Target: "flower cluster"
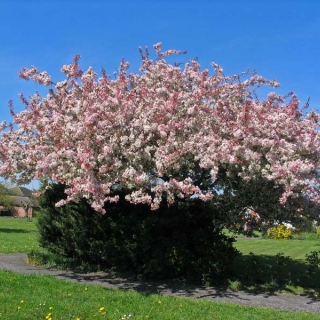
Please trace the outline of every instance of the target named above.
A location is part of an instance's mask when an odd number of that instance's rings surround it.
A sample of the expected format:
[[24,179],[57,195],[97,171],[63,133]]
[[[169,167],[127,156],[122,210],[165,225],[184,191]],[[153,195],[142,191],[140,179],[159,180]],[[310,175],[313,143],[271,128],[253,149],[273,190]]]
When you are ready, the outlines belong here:
[[292,228],[288,228],[284,225],[281,225],[268,229],[267,233],[269,238],[274,239],[287,239],[285,240],[292,238],[293,230]]
[[[192,60],[182,68],[166,62],[165,56],[181,53],[175,50],[161,51],[161,43],[154,46],[158,57],[153,61],[147,52],[141,50],[142,64],[137,74],[128,72],[129,64],[122,61],[116,79],[109,78],[105,73],[99,78],[92,67],[85,71],[79,69],[79,56],[75,57],[73,64],[63,66],[62,71],[67,78],[50,89],[46,98],[36,94],[29,99],[21,98],[27,109],[19,113],[12,112],[15,121],[12,125],[1,124],[2,133],[0,139],[0,175],[24,183],[34,179],[46,179],[68,185],[66,202],[86,197],[95,209],[103,212],[104,201],[118,201],[117,197],[111,196],[112,188],[120,185],[128,191],[127,200],[136,203],[149,203],[153,209],[157,209],[164,198],[171,204],[177,198],[196,196],[203,200],[213,199],[218,193],[199,180],[203,173],[208,172],[208,178],[213,184],[223,167],[227,177],[234,175],[246,180],[252,179],[257,175],[284,187],[284,192],[280,200],[284,205],[288,198],[304,193],[311,201],[319,202],[318,183],[320,140],[318,128],[319,115],[313,111],[305,116],[299,111],[299,102],[293,94],[287,98],[272,93],[262,102],[256,98],[255,91],[260,85],[279,86],[275,80],[267,80],[256,74],[246,74],[243,81],[239,75],[226,77],[221,67],[213,63],[214,74],[210,75],[209,70],[202,70],[197,61]],[[19,74],[21,78],[53,86],[50,76],[34,68],[23,68]]]

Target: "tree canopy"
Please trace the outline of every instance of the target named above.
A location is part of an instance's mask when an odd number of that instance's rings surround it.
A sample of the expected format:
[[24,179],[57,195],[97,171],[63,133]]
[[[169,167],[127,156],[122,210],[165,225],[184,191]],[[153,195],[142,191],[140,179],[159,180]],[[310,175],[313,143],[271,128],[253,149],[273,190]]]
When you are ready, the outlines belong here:
[[122,60],[117,75],[113,78],[108,76],[104,70],[99,78],[92,66],[84,71],[79,68],[79,55],[75,56],[73,63],[61,68],[67,79],[54,84],[47,72],[41,72],[35,67],[22,69],[19,74],[22,79],[34,81],[49,87],[47,96],[42,97],[37,92],[28,99],[21,94],[21,99],[27,109],[17,114],[10,105],[14,121],[10,124],[2,123],[0,143],[0,175],[24,184],[33,179],[45,179],[66,185],[67,200],[59,201],[58,205],[87,198],[95,210],[103,212],[104,202],[118,201],[117,187],[126,191],[126,199],[133,203],[148,203],[152,209],[157,209],[162,200],[172,204],[176,199],[193,197],[226,205],[231,198],[237,196],[244,200],[252,192],[251,199],[240,202],[240,206],[266,199],[266,195],[277,199],[279,206],[292,205],[296,209],[320,203],[319,190],[319,115],[315,111],[305,112],[299,106],[298,98],[293,93],[283,96],[272,92],[262,101],[257,98],[257,89],[261,86],[279,87],[278,81],[265,79],[254,72],[238,75],[226,76],[219,65],[212,63],[213,71],[203,70],[196,59],[187,62],[184,66],[168,63],[165,57],[183,53],[176,50],[162,51],[160,42],[154,46],[157,57],[151,60],[148,50],[140,50],[142,62],[138,73],[129,73],[129,63]]

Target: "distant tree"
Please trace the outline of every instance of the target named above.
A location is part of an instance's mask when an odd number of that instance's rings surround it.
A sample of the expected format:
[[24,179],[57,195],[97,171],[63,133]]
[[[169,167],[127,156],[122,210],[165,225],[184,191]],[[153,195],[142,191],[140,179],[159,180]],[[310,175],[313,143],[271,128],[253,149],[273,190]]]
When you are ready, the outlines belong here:
[[271,92],[264,101],[257,99],[256,90],[263,85],[278,87],[276,80],[268,80],[255,73],[241,75],[225,76],[221,67],[213,62],[214,75],[207,70],[203,70],[195,59],[185,64],[184,69],[166,62],[165,57],[181,53],[175,50],[161,51],[161,42],[154,46],[157,56],[155,60],[150,59],[148,51],[141,51],[142,63],[139,73],[128,73],[129,63],[122,61],[116,79],[109,78],[104,71],[99,79],[92,67],[83,72],[79,67],[79,55],[75,56],[73,64],[62,66],[62,72],[68,77],[55,85],[48,74],[35,68],[23,68],[19,74],[21,78],[34,81],[51,87],[47,96],[42,97],[37,93],[28,99],[20,95],[27,109],[17,114],[10,108],[15,122],[11,124],[2,123],[2,134],[0,140],[0,175],[24,183],[41,178],[66,185],[67,199],[59,201],[57,206],[86,197],[95,210],[103,212],[105,202],[118,202],[117,190],[125,191],[127,202],[149,204],[152,209],[158,209],[163,200],[170,205],[178,199],[198,199],[212,202],[225,213],[226,220],[235,220],[248,205],[255,205],[267,216],[276,211],[285,211],[290,217],[298,211],[314,212],[320,202],[319,191],[319,154],[320,150],[319,115],[314,110],[304,115],[296,95],[281,96]]
[[3,182],[1,183],[0,184],[0,206],[4,208],[1,209],[4,211],[10,211],[12,208],[13,207],[12,202],[12,197],[14,194],[9,190],[8,185],[7,183]]

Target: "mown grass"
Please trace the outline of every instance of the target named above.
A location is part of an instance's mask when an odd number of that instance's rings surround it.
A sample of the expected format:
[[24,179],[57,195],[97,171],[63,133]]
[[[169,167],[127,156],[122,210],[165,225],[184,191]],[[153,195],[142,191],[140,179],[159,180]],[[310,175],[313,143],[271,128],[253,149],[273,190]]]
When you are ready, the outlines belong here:
[[271,292],[278,292],[303,295],[314,297],[320,297],[320,268],[316,265],[310,265],[306,260],[306,256],[314,252],[318,253],[320,258],[320,240],[282,240],[261,239],[257,240],[241,240],[236,242],[235,247],[243,254],[236,258],[233,265],[235,272],[235,276],[229,285],[234,289],[253,290],[261,290]]
[[273,256],[279,253],[283,253],[288,256],[295,260],[305,261],[306,254],[309,254],[313,251],[320,251],[320,240],[279,240],[261,239],[258,240],[243,240],[235,242],[235,246],[242,254],[247,255],[251,252],[258,255],[262,255]]
[[39,248],[38,243],[38,232],[35,223],[35,219],[29,221],[24,218],[0,217],[0,253],[12,253],[27,252]]
[[235,319],[243,320],[252,319],[274,319],[307,320],[319,319],[319,315],[315,314],[272,310],[264,308],[249,307],[223,303],[217,303],[210,301],[185,298],[169,297],[153,294],[146,294],[128,291],[106,289],[102,287],[68,282],[45,276],[33,275],[22,275],[7,271],[0,271],[0,319],[21,320],[48,319],[55,320],[83,320],[87,319],[142,320],[150,319],[168,320],[180,320]]
[[[236,259],[234,264],[235,274],[224,288],[228,287],[234,290],[247,290],[254,291],[261,290],[269,292],[282,292],[307,295],[314,298],[320,296],[320,272],[319,268],[310,272],[304,256],[308,253],[320,250],[319,241],[299,240],[272,240],[260,239],[258,240],[240,240],[234,244],[243,254]],[[0,218],[0,253],[27,252],[40,252],[37,241],[36,219],[31,222],[24,219]],[[42,281],[50,281],[31,277],[30,281],[36,289],[41,291],[36,294],[44,301],[54,301],[59,303],[60,313],[65,315],[65,319],[71,319],[77,314],[69,309],[73,306],[67,306],[66,301],[76,304],[79,303],[70,299],[61,303],[57,301],[59,294],[55,290],[63,295],[61,291],[71,292],[74,284],[67,284],[62,291],[57,283],[48,286],[42,285]],[[20,285],[5,288],[0,295],[1,307],[4,295],[8,290],[16,296],[14,299],[6,298],[7,303],[11,313],[13,308],[18,308],[19,300],[25,300],[24,296],[29,296]],[[199,311],[194,311],[199,319],[228,319],[228,311],[213,313],[214,317],[207,317]],[[116,319],[121,313],[126,314],[130,313],[130,308],[117,308],[112,306],[110,310],[116,310],[113,315],[107,315],[112,319]],[[1,277],[7,277],[0,281],[2,285],[12,279],[23,279],[19,276],[1,272]],[[86,315],[98,307],[94,303],[87,311],[83,311],[82,319],[94,319]],[[151,301],[145,299],[149,296],[140,295],[141,300],[137,304],[152,306]],[[247,314],[242,310],[248,319],[258,319],[258,316],[247,316],[259,312],[254,309]],[[138,317],[147,316],[147,307],[143,307]],[[154,319],[177,319],[166,315]],[[193,305],[191,301],[192,308],[211,308],[198,305]],[[41,261],[52,266],[56,261]],[[127,292],[122,294],[122,299],[126,300]],[[16,319],[34,319],[28,315],[24,318]],[[136,310],[139,308],[134,303],[132,309]],[[114,291],[114,295],[121,296],[119,292]],[[125,301],[114,303],[126,305]],[[194,317],[186,317],[182,319],[197,319]],[[282,314],[278,319],[287,319]],[[82,288],[77,288],[75,292],[81,292]],[[44,253],[44,259],[51,256]],[[214,310],[220,310],[217,305]],[[38,306],[31,305],[40,310]],[[275,314],[276,319],[280,314]],[[280,251],[284,254],[279,256]],[[96,317],[101,316],[98,312]],[[133,298],[128,297],[128,301]],[[41,311],[45,311],[42,306]],[[266,315],[262,317],[268,319]],[[227,305],[223,308],[228,309]],[[37,259],[37,255],[33,256]],[[180,319],[176,313],[177,318]]]

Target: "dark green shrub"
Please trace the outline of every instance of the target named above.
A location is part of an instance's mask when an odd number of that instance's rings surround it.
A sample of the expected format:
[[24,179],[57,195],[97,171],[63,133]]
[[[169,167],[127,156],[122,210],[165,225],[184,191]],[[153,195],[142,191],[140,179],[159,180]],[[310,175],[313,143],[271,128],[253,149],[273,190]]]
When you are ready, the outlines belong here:
[[105,207],[107,212],[105,215],[95,212],[85,200],[76,203],[72,203],[57,209],[54,204],[65,197],[62,186],[54,185],[40,197],[40,204],[42,211],[38,216],[38,222],[40,234],[40,244],[54,254],[70,259],[74,267],[90,265],[100,269],[111,269],[117,272],[130,274],[154,279],[167,278],[178,278],[185,279],[195,282],[204,282],[209,283],[217,279],[228,275],[234,258],[237,252],[232,246],[234,239],[223,235],[220,228],[215,228],[213,221],[215,217],[210,204],[195,200],[191,201],[179,201],[169,207],[165,205],[161,206],[159,210],[151,211],[148,205],[131,205],[120,193],[120,201],[116,204],[106,203]]
[[306,218],[297,218],[295,222],[294,220],[294,226],[302,232],[315,233],[316,233],[316,227],[313,222],[314,221]]
[[319,269],[320,263],[320,251],[313,251],[309,254],[306,254],[306,260],[308,263],[307,269],[306,270],[307,282],[311,282],[310,283],[314,282],[314,278],[315,278],[317,273]]
[[311,266],[316,269],[320,266],[320,251],[313,251],[309,254],[306,254],[306,260],[309,264]]

